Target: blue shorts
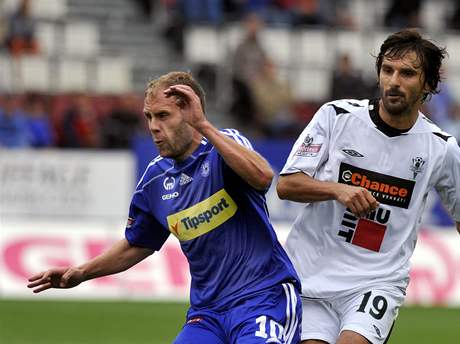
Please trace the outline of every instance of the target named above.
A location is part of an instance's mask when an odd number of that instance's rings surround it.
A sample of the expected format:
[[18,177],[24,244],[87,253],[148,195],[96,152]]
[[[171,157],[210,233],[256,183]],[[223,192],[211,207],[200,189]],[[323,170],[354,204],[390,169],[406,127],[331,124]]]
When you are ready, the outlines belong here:
[[299,343],[302,311],[299,293],[291,283],[284,283],[252,295],[240,301],[227,310],[217,312],[210,309],[199,310],[189,309],[186,323],[174,342],[176,344],[224,344],[235,343],[254,344],[271,343],[280,344]]

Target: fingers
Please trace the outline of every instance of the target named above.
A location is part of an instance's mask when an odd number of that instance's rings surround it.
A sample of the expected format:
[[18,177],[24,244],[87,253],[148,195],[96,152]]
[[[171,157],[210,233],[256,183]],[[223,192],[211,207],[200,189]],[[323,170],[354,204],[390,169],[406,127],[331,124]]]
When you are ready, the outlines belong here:
[[45,273],[46,272],[41,272],[39,273],[35,275],[34,275],[27,280],[30,282],[32,282],[42,278]]
[[39,293],[45,290],[52,288],[52,283],[50,282],[48,282],[44,284],[39,287],[32,290],[34,294],[35,293]]
[[27,280],[30,282],[32,282],[27,285],[28,288],[33,288],[37,286],[42,285],[46,283],[50,283],[51,285],[51,279],[50,272],[48,271],[44,272],[42,272],[31,277]]
[[180,85],[182,84],[178,85],[171,86],[164,90],[165,97],[169,97],[175,95],[179,97],[180,98],[182,98],[182,103],[187,100],[191,100],[192,99],[196,101],[199,101],[199,97],[197,95],[190,86],[186,85]]
[[351,187],[348,194],[345,198],[344,205],[349,208],[352,213],[356,216],[360,218],[366,217],[368,214],[378,208],[379,204],[369,191],[367,189],[358,187]]

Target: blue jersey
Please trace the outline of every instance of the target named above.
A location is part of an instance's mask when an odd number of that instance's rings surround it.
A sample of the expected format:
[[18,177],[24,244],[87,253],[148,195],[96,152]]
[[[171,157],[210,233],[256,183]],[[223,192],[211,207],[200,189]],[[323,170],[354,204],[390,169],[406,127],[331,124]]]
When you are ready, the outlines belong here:
[[[131,245],[159,250],[171,233],[179,239],[181,247],[189,263],[191,276],[190,303],[195,308],[212,307],[218,309],[224,309],[243,297],[280,283],[290,281],[299,287],[296,273],[289,259],[280,244],[269,220],[264,193],[256,190],[248,184],[231,169],[211,143],[204,138],[198,148],[184,161],[178,162],[172,159],[158,157],[149,164],[135,191],[130,207],[128,224],[125,235]],[[221,132],[252,150],[251,143],[234,129],[227,129]]]

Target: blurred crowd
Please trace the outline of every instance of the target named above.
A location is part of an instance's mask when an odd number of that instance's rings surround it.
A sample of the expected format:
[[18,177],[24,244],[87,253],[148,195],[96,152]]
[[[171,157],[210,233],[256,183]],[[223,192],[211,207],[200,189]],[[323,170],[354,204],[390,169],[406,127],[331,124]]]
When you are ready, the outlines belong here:
[[51,147],[70,148],[88,148],[127,149],[131,148],[132,139],[138,135],[146,133],[142,113],[142,98],[134,94],[127,94],[119,96],[91,96],[84,94],[48,95],[30,93],[21,95],[0,95],[0,147],[13,148],[47,148]]
[[[235,125],[250,136],[257,138],[294,138],[299,134],[321,103],[329,100],[345,98],[372,98],[378,95],[375,79],[366,80],[360,71],[355,68],[352,58],[346,54],[338,55],[330,76],[328,99],[320,99],[316,102],[299,102],[293,95],[289,84],[280,76],[276,65],[260,43],[260,33],[266,25],[281,25],[293,28],[318,25],[324,27],[354,29],[356,23],[348,0],[134,0],[149,21],[156,11],[162,10],[167,14],[162,33],[166,41],[179,55],[183,53],[184,30],[190,25],[202,24],[219,26],[229,21],[240,23],[245,33],[236,47],[231,60],[231,97],[225,114]],[[13,147],[113,148],[120,149],[130,148],[132,137],[146,132],[142,119],[142,96],[134,94],[111,96],[91,96],[87,94],[72,94],[50,95],[29,93],[17,95],[0,94],[0,146]],[[4,48],[13,58],[25,54],[40,54],[40,49],[35,38],[34,18],[30,16],[30,0],[22,0],[17,10],[13,12],[0,30]],[[460,108],[447,83],[441,83],[441,92],[425,104],[425,111],[437,124],[460,139]],[[389,0],[381,24],[389,28],[423,27],[420,12],[423,0]],[[452,10],[444,16],[446,29],[460,30],[460,1],[452,1]],[[205,69],[198,72],[197,78],[206,86],[215,71]],[[211,83],[209,91],[214,91]]]

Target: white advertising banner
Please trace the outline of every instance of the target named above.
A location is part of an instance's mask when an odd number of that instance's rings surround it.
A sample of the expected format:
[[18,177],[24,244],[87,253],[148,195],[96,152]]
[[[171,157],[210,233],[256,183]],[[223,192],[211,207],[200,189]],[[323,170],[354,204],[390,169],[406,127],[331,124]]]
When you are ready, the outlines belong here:
[[135,171],[134,159],[131,153],[124,152],[61,150],[0,150],[0,219],[6,217],[13,216],[17,217],[34,216],[46,217],[67,216],[78,218],[85,217],[122,217],[127,214],[127,210],[134,187]]
[[190,280],[187,262],[181,251],[176,238],[171,236],[160,251],[125,272],[118,274],[88,281],[71,290],[49,290],[41,294],[35,295],[26,287],[28,278],[37,273],[52,267],[78,265],[98,255],[124,236],[124,229],[125,223],[85,223],[79,224],[52,222],[33,223],[19,222],[7,223],[3,221],[0,224],[0,297],[90,298],[182,299],[187,300]]
[[[4,222],[0,223],[0,297],[90,298],[158,299],[188,300],[190,279],[188,267],[177,240],[171,236],[161,250],[134,267],[122,273],[86,282],[71,290],[51,290],[38,295],[32,295],[32,291],[26,288],[27,278],[36,273],[52,266],[63,266],[79,264],[99,254],[117,240],[123,237],[124,223],[83,223],[79,224],[52,222],[33,223],[23,222]],[[432,230],[422,230],[412,261],[411,280],[408,290],[407,304],[439,305],[460,306],[460,238],[454,229]],[[277,226],[281,242],[285,240],[288,226]]]

